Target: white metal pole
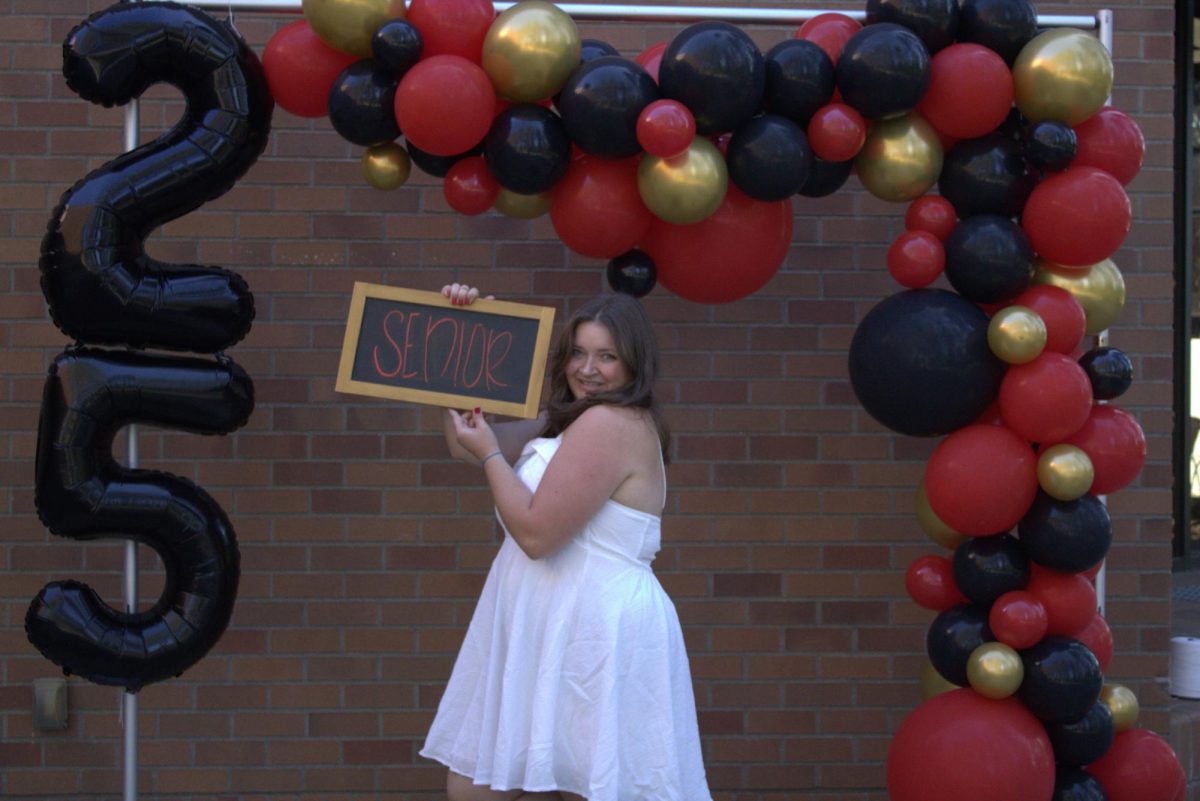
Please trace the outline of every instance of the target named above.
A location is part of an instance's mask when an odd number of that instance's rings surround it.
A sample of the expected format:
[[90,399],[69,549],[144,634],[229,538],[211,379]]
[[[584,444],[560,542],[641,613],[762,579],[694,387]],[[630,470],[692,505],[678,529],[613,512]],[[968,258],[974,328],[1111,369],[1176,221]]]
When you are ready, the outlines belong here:
[[[134,692],[124,691],[122,697],[124,801],[137,801],[138,762],[138,695]],[[124,545],[123,595],[126,612],[131,614],[137,611],[138,599],[138,556],[136,540],[126,539]],[[125,107],[124,144],[126,151],[135,149],[139,143],[139,101],[135,99]],[[130,425],[127,430],[127,455],[128,467],[132,469],[139,467],[137,425]]]
[[[1113,43],[1113,12],[1109,8],[1097,11],[1096,18],[1099,40],[1111,56]],[[1106,603],[1106,560],[1103,560],[1095,578],[1095,586],[1097,598],[1097,610],[1100,615],[1104,616]],[[1109,343],[1109,332],[1106,328],[1096,336],[1096,347],[1106,347]],[[1107,506],[1107,496],[1100,496],[1099,500]],[[1111,94],[1105,101],[1111,105]]]

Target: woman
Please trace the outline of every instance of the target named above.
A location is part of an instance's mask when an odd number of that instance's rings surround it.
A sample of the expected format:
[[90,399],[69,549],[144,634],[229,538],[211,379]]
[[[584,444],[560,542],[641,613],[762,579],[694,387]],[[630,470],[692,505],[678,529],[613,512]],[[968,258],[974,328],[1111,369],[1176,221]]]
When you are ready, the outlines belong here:
[[[608,294],[587,302],[567,322],[552,355],[549,404],[537,420],[491,426],[480,412],[445,413],[447,441],[453,456],[482,466],[506,535],[491,569],[422,754],[447,765],[449,801],[711,801],[704,775],[688,662],[676,611],[649,568],[660,542],[660,514],[665,502],[666,431],[652,392],[658,366],[652,326],[638,302],[628,295]],[[454,304],[470,304],[478,290],[454,283],[442,291]]]

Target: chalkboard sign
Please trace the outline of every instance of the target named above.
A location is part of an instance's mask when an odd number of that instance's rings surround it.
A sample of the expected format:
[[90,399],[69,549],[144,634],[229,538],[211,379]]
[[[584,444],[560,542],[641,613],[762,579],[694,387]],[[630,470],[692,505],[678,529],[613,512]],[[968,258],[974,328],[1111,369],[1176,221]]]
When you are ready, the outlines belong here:
[[552,308],[498,301],[479,300],[469,306],[455,306],[439,293],[356,282],[353,290],[336,385],[339,392],[403,400],[416,403],[457,408],[479,408],[488,412],[531,419],[537,415],[554,313]]

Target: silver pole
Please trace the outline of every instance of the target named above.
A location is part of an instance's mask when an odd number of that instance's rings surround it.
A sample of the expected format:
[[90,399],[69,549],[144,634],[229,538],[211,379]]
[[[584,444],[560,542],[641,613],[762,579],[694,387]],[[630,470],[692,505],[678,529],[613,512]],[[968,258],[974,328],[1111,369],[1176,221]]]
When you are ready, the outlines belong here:
[[[126,691],[122,696],[123,749],[124,801],[137,801],[138,746],[138,694]],[[131,539],[126,539],[124,545],[123,593],[126,612],[131,614],[137,611],[138,599],[138,562],[137,543]],[[127,151],[135,149],[139,143],[139,101],[135,99],[125,107],[124,132],[124,146]],[[137,426],[131,424],[127,430],[127,459],[129,468],[137,468],[139,464]]]
[[[1099,40],[1111,56],[1113,42],[1113,12],[1109,9],[1100,9],[1096,15]],[[1106,569],[1107,561],[1103,560],[1095,578],[1095,586],[1097,598],[1097,610],[1100,615],[1104,616],[1106,604]],[[1096,335],[1096,347],[1105,347],[1109,345],[1109,332],[1107,328]],[[1107,507],[1107,496],[1100,496],[1099,500]],[[1111,104],[1111,95],[1106,100],[1106,104]]]

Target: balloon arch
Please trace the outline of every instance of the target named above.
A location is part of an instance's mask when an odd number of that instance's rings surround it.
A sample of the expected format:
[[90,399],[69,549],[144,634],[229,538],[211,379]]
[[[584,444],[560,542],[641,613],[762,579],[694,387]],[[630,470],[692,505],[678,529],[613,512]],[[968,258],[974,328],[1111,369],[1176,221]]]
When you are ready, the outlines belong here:
[[[690,301],[721,304],[753,294],[779,270],[792,238],[792,196],[823,197],[838,190],[853,172],[872,195],[906,205],[905,230],[888,248],[887,269],[903,289],[875,306],[860,323],[848,352],[852,387],[871,417],[902,435],[944,438],[929,459],[914,507],[929,540],[949,552],[917,558],[905,574],[911,599],[938,614],[928,630],[924,701],[897,730],[886,763],[892,801],[1175,801],[1183,796],[1183,767],[1161,736],[1137,727],[1137,699],[1102,676],[1114,649],[1094,588],[1113,534],[1103,497],[1132,482],[1145,460],[1145,439],[1134,417],[1111,403],[1132,384],[1132,362],[1116,348],[1083,344],[1113,324],[1125,300],[1122,276],[1111,260],[1131,227],[1131,205],[1124,188],[1141,167],[1145,144],[1134,120],[1106,104],[1113,82],[1112,61],[1091,17],[1040,17],[1021,0],[868,0],[865,13],[550,4],[539,0],[497,5],[487,0],[268,0],[114,5],[77,26],[64,43],[64,74],[81,98],[106,105],[130,103],[156,81],[178,85],[188,99],[185,117],[171,132],[102,166],[66,191],[41,247],[42,285],[54,322],[76,341],[50,368],[39,429],[35,505],[54,534],[88,540],[117,530],[158,550],[168,571],[162,598],[148,613],[117,613],[78,581],[52,583],[32,602],[25,627],[32,643],[66,672],[129,691],[177,675],[203,657],[225,630],[236,596],[239,551],[222,508],[199,487],[164,473],[121,469],[111,457],[112,438],[122,425],[144,421],[201,433],[228,433],[244,424],[253,408],[253,383],[222,351],[244,337],[254,316],[253,298],[241,277],[217,267],[160,264],[143,252],[148,233],[228,191],[266,146],[273,102],[301,117],[327,117],[338,134],[363,148],[363,178],[380,191],[397,188],[415,167],[442,179],[447,202],[460,214],[548,215],[566,247],[605,260],[611,287],[641,297],[657,284]],[[572,16],[700,21],[629,59],[604,42],[581,39]],[[233,30],[194,8],[303,9],[304,17],[277,30],[258,59]],[[764,55],[736,25],[732,21],[803,23]],[[120,345],[217,354],[217,360],[97,348]],[[927,288],[943,273],[954,291]]]

